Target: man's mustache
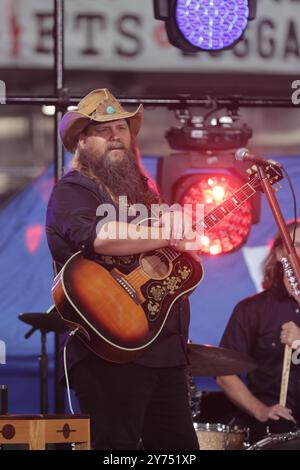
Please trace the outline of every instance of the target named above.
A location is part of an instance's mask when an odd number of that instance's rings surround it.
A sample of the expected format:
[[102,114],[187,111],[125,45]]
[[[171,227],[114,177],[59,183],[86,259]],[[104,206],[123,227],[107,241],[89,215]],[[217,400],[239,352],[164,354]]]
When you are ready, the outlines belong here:
[[113,143],[108,145],[108,150],[120,149],[124,149],[125,151],[125,147],[120,143]]

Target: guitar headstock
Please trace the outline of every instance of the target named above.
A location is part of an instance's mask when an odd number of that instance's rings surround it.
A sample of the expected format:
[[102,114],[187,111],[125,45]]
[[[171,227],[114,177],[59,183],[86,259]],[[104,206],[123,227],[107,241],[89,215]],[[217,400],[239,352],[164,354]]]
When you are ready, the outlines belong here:
[[[273,185],[278,183],[283,179],[283,175],[281,170],[278,166],[269,165],[265,167],[265,172],[270,184],[273,186]],[[249,176],[249,181],[252,187],[256,189],[257,190],[262,190],[261,186],[260,177],[256,165],[254,165],[250,168],[246,170]],[[282,186],[278,185],[280,189],[280,187]],[[277,190],[277,188],[274,189]]]

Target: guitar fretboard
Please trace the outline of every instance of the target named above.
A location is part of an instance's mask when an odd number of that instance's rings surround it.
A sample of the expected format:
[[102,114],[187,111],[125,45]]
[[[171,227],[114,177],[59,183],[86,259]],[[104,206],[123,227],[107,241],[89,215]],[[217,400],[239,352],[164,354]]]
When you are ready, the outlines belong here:
[[212,210],[206,215],[202,221],[198,222],[194,228],[204,228],[205,231],[209,231],[211,229],[225,217],[239,207],[257,192],[249,183],[246,183],[229,198],[217,207]]
[[[225,217],[239,207],[255,194],[256,190],[250,183],[246,183],[225,201],[205,215],[203,219],[195,224],[192,228],[197,231],[201,229],[205,231],[209,231]],[[171,262],[175,260],[180,254],[178,251],[171,247],[167,247],[162,249],[161,250]]]

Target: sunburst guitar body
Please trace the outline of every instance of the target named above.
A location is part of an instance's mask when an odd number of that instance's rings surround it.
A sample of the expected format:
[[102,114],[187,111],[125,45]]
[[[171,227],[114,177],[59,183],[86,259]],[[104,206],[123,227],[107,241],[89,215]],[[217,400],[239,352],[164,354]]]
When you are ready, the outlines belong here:
[[98,255],[96,261],[84,257],[82,252],[75,253],[67,262],[54,281],[52,290],[54,303],[58,311],[69,326],[74,327],[79,327],[78,335],[88,348],[104,359],[120,363],[130,361],[142,353],[158,336],[162,330],[173,305],[180,297],[189,293],[200,283],[203,275],[202,265],[187,253],[180,253],[172,248],[166,248],[139,255],[116,257]]

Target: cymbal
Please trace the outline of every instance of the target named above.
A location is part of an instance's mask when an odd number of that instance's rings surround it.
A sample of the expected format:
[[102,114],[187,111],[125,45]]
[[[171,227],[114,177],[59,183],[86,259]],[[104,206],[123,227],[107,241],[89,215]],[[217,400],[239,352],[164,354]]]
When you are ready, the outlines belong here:
[[211,345],[202,345],[189,343],[187,346],[188,357],[190,362],[191,374],[195,376],[207,376],[230,375],[239,374],[243,372],[249,372],[257,368],[257,363],[250,357],[246,355],[230,349],[216,347]]

